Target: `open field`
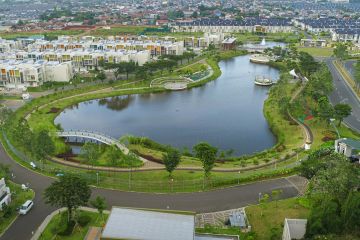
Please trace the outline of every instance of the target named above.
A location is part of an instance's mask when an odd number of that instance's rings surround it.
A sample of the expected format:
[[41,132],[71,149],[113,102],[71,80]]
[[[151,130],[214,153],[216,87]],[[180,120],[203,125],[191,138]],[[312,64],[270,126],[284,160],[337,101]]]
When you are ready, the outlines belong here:
[[313,56],[314,57],[329,57],[333,55],[333,48],[324,48],[306,47],[298,47],[298,51],[301,51],[306,52]]
[[283,229],[283,225],[285,218],[307,218],[309,211],[306,207],[302,206],[299,198],[293,198],[289,199],[269,202],[262,205],[258,205],[250,206],[246,208],[246,212],[249,222],[252,227],[252,231],[254,231],[257,240],[280,239]]

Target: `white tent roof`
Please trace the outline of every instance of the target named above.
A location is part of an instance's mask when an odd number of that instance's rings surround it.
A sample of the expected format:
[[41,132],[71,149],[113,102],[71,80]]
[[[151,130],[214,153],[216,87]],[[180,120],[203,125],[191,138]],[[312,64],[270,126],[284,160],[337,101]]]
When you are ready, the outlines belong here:
[[289,74],[297,78],[299,78],[299,76],[295,73],[295,69],[294,69],[290,71]]

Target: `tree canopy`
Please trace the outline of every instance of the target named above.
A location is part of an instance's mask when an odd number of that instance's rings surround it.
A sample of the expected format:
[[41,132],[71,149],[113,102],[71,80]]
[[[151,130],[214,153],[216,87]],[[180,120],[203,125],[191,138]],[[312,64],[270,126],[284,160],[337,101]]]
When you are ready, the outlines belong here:
[[196,157],[200,159],[202,162],[205,175],[205,176],[209,176],[210,172],[214,166],[218,150],[217,148],[212,146],[208,143],[204,142],[199,142],[201,143],[196,144],[193,148]]
[[47,203],[52,206],[61,207],[66,207],[68,211],[69,221],[73,219],[73,212],[80,206],[84,206],[88,203],[91,193],[90,188],[85,180],[75,175],[66,174],[53,183],[47,188],[45,189],[44,193],[44,197]]

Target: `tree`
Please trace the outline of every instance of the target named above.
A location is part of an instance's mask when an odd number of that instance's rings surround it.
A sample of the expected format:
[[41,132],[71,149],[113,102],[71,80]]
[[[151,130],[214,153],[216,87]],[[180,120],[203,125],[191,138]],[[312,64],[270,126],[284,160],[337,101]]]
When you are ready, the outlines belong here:
[[327,97],[321,97],[319,100],[319,105],[318,114],[319,116],[322,120],[327,122],[327,124],[330,124],[330,119],[334,117],[334,110],[332,106],[329,102]]
[[348,55],[347,47],[346,45],[342,43],[338,43],[335,48],[333,52],[336,57],[342,60],[346,58]]
[[341,228],[342,224],[341,219],[339,214],[340,212],[340,208],[339,203],[329,198],[325,198],[320,202],[316,203],[312,208],[308,220],[306,228],[306,236],[309,237],[320,234],[339,233],[341,232]]
[[345,156],[335,153],[333,153],[323,158],[326,163],[326,167],[318,171],[311,181],[312,188],[311,195],[316,195],[327,196],[331,199],[335,200],[340,203],[344,202],[350,192],[360,186],[360,178],[359,180],[360,169],[356,167]]
[[119,162],[123,155],[120,149],[114,145],[113,145],[111,146],[110,146],[106,153],[106,158],[108,162],[111,166],[117,166]]
[[85,161],[91,164],[93,164],[97,161],[100,156],[101,153],[99,145],[95,143],[87,142],[82,146],[80,155],[84,158]]
[[0,107],[0,127],[3,127],[7,122],[8,124],[8,122],[13,115],[13,111],[10,109],[6,107]]
[[106,78],[106,75],[104,71],[100,71],[97,75],[97,78],[101,81],[103,82]]
[[166,154],[163,155],[163,162],[167,171],[168,171],[170,178],[172,175],[172,173],[176,168],[179,164],[180,163],[180,159],[181,155],[179,151],[175,149],[172,148],[168,150]]
[[266,205],[269,201],[270,197],[268,194],[264,194],[260,197],[259,202],[260,206],[262,210],[261,211],[261,216],[263,216],[263,211],[266,207]]
[[334,106],[334,114],[335,118],[339,121],[339,126],[340,126],[344,118],[345,118],[351,115],[352,110],[351,106],[347,104],[343,104],[339,103]]
[[97,209],[101,218],[102,220],[103,218],[103,212],[106,208],[107,206],[105,198],[100,196],[97,196],[94,200],[90,201],[90,203],[93,207]]
[[126,74],[126,78],[128,79],[129,78],[129,74],[134,72],[136,70],[136,66],[137,67],[135,62],[133,61],[129,61],[131,62],[123,62],[119,64],[121,64],[123,69]]
[[195,151],[195,156],[201,160],[202,162],[205,175],[207,177],[209,176],[210,172],[214,166],[218,150],[217,148],[212,146],[208,143],[204,142],[200,142],[193,147],[194,153]]
[[311,55],[305,52],[300,52],[299,55],[299,65],[300,69],[304,75],[308,77],[313,73],[319,68],[319,65]]
[[276,208],[278,205],[278,201],[283,191],[280,189],[276,190],[272,190],[271,194],[272,200],[274,200],[276,204]]
[[21,119],[16,125],[12,126],[12,129],[14,140],[22,146],[23,146],[26,151],[31,152],[32,152],[32,144],[28,144],[33,142],[34,136],[33,132],[31,131],[27,121],[25,119]]
[[33,141],[31,142],[32,144],[32,152],[36,159],[40,160],[44,160],[47,156],[52,155],[55,151],[55,145],[47,130],[42,130],[34,134],[35,135]]
[[53,183],[47,188],[46,188],[44,192],[44,196],[46,203],[52,206],[61,207],[66,207],[68,212],[68,222],[72,221],[74,216],[73,215],[74,211],[80,206],[86,206],[91,195],[91,191],[90,188],[85,180],[75,175],[70,174],[66,174]]
[[343,226],[345,230],[345,231],[350,232],[360,229],[360,223],[359,219],[360,213],[360,192],[351,191],[342,207],[342,211],[341,215],[342,215]]

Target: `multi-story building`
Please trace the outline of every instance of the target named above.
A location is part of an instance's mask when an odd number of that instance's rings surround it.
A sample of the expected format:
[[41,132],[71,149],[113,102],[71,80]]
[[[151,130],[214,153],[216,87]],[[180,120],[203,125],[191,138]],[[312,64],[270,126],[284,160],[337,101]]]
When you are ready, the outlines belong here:
[[11,201],[11,195],[10,188],[6,185],[5,180],[6,179],[2,178],[0,180],[0,209],[1,211],[4,205],[9,205]]
[[334,41],[347,42],[351,42],[360,44],[360,26],[359,24],[359,28],[349,29],[337,29],[331,30],[332,40]]
[[0,60],[0,87],[3,87],[11,89],[29,87],[29,86],[34,87],[41,85],[45,82],[49,81],[62,82],[67,82],[71,80],[74,74],[73,69],[71,62],[62,62],[64,63],[56,62],[44,61],[44,60],[33,62],[35,61],[29,60],[20,61],[14,60]]

